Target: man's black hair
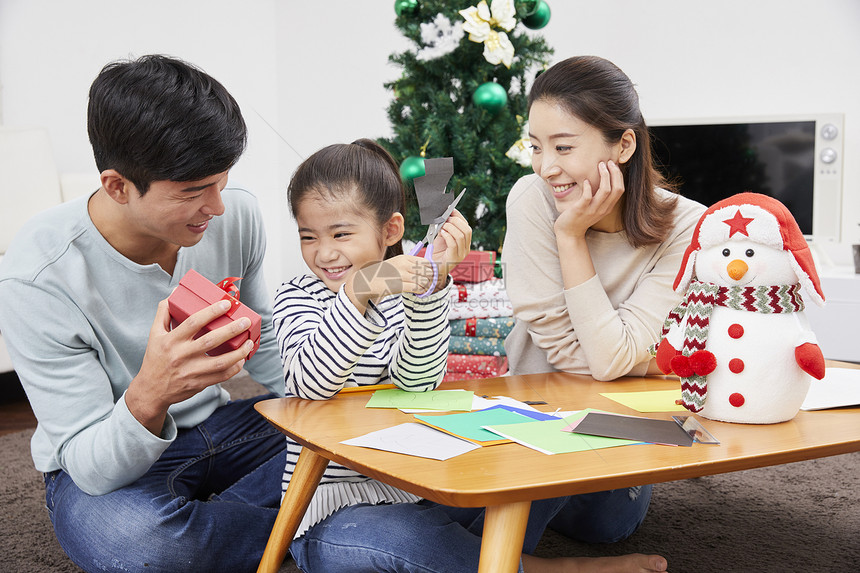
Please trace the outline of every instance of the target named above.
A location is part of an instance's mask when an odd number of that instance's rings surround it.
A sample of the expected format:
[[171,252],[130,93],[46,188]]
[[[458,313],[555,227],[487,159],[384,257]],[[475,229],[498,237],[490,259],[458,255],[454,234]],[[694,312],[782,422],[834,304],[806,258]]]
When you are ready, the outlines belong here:
[[134,60],[111,62],[103,68],[90,88],[88,110],[88,132],[98,170],[114,169],[132,182],[142,195],[153,181],[196,181],[228,170],[235,164],[245,149],[247,138],[246,126],[238,105],[222,84],[195,66],[180,60],[161,55],[147,55]]

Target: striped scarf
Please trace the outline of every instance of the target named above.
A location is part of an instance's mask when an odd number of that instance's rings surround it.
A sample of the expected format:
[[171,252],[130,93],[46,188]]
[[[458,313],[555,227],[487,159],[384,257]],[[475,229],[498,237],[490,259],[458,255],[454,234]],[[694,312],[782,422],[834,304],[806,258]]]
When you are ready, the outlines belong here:
[[[734,286],[728,287],[692,280],[681,304],[669,313],[662,329],[661,340],[664,338],[673,324],[680,324],[685,315],[687,319],[682,350],[682,355],[688,357],[696,351],[704,350],[707,342],[710,317],[715,305],[739,310],[769,314],[796,312],[804,310],[804,304],[800,295],[801,286],[797,284],[748,287]],[[707,376],[694,373],[688,377],[681,377],[682,403],[688,409],[696,413],[703,408],[706,399],[707,387]]]

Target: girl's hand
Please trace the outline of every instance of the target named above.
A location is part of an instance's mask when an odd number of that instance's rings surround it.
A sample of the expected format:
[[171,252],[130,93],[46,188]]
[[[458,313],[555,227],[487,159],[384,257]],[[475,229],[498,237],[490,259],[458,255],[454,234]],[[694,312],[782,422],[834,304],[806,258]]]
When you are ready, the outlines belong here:
[[433,268],[429,261],[422,257],[407,255],[400,255],[382,261],[364,266],[353,274],[347,281],[345,286],[347,294],[360,312],[364,313],[369,302],[377,302],[387,296],[408,292],[420,294],[428,290],[433,278]]
[[468,254],[471,244],[472,229],[460,212],[455,209],[442,227],[433,244],[434,249],[433,260],[438,265],[438,280],[435,291],[441,290],[445,285],[447,276]]
[[576,200],[569,202],[568,207],[564,209],[554,224],[554,230],[557,238],[580,239],[584,237],[587,230],[596,225],[612,213],[624,192],[624,185],[623,176],[618,166],[611,160],[607,163],[602,161],[598,166],[600,180],[597,190],[593,192],[589,180],[584,180],[582,193]]

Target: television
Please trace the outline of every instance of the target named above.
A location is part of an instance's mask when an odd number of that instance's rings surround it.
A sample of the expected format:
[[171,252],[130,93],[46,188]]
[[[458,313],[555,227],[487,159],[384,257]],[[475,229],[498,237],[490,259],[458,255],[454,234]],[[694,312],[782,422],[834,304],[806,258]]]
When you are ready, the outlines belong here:
[[651,133],[655,161],[665,176],[678,185],[680,193],[707,206],[737,193],[751,191],[771,196],[781,201],[793,214],[808,241],[840,241],[842,216],[843,114],[809,114],[784,116],[685,119],[647,121]]

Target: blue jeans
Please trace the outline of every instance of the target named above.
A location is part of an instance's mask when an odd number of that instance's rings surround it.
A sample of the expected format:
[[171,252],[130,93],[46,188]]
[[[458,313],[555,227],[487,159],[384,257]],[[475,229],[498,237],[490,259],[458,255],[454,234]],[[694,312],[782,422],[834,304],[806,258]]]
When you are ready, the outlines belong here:
[[101,496],[90,496],[79,489],[66,472],[59,470],[46,474],[46,500],[57,539],[70,558],[85,571],[161,572],[168,573],[197,572],[239,572],[256,570],[276,517],[281,495],[281,482],[285,465],[286,438],[253,409],[254,402],[275,396],[267,395],[228,403],[215,411],[207,420],[194,428],[179,430],[177,437],[143,477],[127,486]]
[[[293,541],[290,550],[298,566],[306,573],[462,573],[478,569],[484,514],[483,508],[457,508],[444,506],[426,500],[413,504],[373,505],[363,504],[342,508],[311,528],[300,538]],[[547,526],[574,539],[589,542],[614,542],[625,538],[634,532],[644,519],[650,500],[652,485],[640,487],[534,501],[531,506],[523,547],[523,553],[532,554]]]

